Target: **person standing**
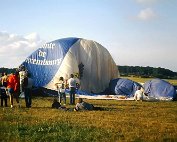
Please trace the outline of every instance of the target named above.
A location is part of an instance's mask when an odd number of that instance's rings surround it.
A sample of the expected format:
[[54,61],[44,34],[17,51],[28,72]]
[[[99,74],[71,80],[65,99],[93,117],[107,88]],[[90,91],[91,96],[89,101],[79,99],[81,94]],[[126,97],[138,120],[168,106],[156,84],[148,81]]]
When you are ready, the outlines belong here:
[[23,86],[25,75],[26,77],[26,72],[24,68],[23,67],[19,73],[20,79],[20,93],[23,93],[21,95],[25,94],[24,93],[24,88],[23,87],[25,86]]
[[6,73],[2,73],[1,82],[0,87],[1,85],[0,89],[1,101],[1,106],[3,106],[3,102],[5,102],[5,107],[7,107],[7,99],[8,97],[6,92],[7,82],[7,74]]
[[8,79],[7,74],[5,71],[3,74],[2,72],[2,79],[1,77],[2,86],[7,87],[7,77]]
[[19,73],[17,70],[14,76],[14,80],[15,84],[14,89],[14,96],[16,99],[16,101],[19,107],[20,107],[19,99],[20,93],[20,80]]
[[75,100],[76,86],[76,80],[74,79],[74,75],[72,74],[71,73],[70,78],[68,81],[70,92],[70,105],[74,105],[75,104]]
[[65,85],[64,78],[62,77],[60,77],[58,82],[56,83],[55,84],[57,88],[58,92],[59,103],[61,104],[61,100],[63,99],[64,103],[65,106],[66,104],[66,98],[65,89]]
[[0,88],[1,102],[1,107],[3,107],[3,102],[5,102],[5,107],[7,107],[7,99],[6,88],[2,86]]
[[76,92],[79,90],[80,86],[80,82],[78,74],[75,74],[74,80],[75,78],[76,82]]
[[13,98],[14,94],[15,82],[14,74],[12,73],[8,76],[7,81],[7,88],[10,102],[11,108],[13,108]]
[[29,73],[27,73],[26,77],[24,79],[24,91],[25,99],[26,107],[29,108],[31,107],[32,101],[32,97],[31,99],[32,95],[32,91],[33,83],[33,79],[31,78],[31,74]]

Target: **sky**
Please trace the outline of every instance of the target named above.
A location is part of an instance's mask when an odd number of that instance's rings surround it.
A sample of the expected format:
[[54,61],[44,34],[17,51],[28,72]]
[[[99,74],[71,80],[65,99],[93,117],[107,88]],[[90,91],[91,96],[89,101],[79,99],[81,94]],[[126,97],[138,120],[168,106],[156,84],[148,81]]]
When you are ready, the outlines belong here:
[[165,68],[177,72],[177,4],[177,0],[41,0],[0,0],[0,67],[5,67],[12,68],[17,67],[33,52],[47,42],[62,38],[73,37],[77,37],[96,41],[106,48],[109,51],[117,65],[140,66],[147,67],[145,66]]

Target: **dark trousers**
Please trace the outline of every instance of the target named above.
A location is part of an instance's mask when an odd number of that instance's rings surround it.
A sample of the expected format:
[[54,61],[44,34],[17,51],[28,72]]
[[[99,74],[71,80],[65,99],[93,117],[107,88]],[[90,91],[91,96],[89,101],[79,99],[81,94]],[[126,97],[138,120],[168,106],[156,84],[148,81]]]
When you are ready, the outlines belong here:
[[27,108],[31,107],[32,102],[31,95],[31,88],[25,88],[24,91],[25,97],[26,107],[29,107]]
[[5,102],[5,107],[7,107],[7,95],[5,89],[1,89],[0,92],[1,90],[0,94],[1,92],[1,106],[3,106],[3,102]]
[[70,105],[74,105],[75,103],[75,96],[76,88],[75,87],[71,87],[70,90]]
[[3,106],[3,102],[5,102],[5,107],[7,107],[7,97],[2,97],[1,95],[1,106]]

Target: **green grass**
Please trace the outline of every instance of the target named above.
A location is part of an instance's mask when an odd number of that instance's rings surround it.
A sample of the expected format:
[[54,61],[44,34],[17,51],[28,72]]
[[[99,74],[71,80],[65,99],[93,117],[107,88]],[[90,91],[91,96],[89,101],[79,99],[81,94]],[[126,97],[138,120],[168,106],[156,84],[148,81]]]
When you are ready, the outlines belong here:
[[88,142],[103,142],[132,141],[139,142],[144,141],[148,141],[152,142],[157,141],[177,141],[177,102],[142,102],[128,101],[106,100],[85,100],[91,103],[95,106],[101,107],[104,109],[101,111],[89,111],[75,112],[71,110],[75,107],[67,105],[65,106],[70,109],[67,111],[52,109],[51,110],[51,106],[53,99],[52,97],[34,97],[31,109],[25,108],[24,100],[22,100],[22,107],[18,108],[15,103],[15,107],[13,109],[9,108],[4,108],[0,107],[0,141],[9,142],[25,142],[23,141],[36,142],[40,141],[43,142],[53,141],[60,142],[77,142],[81,141]]

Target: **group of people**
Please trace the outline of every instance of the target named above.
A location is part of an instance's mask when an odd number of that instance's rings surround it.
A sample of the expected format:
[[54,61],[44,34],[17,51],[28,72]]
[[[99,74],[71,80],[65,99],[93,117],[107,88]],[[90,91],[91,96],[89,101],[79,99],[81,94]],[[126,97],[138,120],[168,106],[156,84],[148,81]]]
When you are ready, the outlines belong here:
[[1,106],[4,106],[4,102],[5,103],[5,107],[7,107],[7,100],[9,97],[9,103],[11,108],[15,107],[14,106],[13,98],[15,98],[18,106],[21,107],[21,105],[19,101],[19,97],[22,92],[24,92],[25,98],[26,107],[31,107],[31,92],[33,84],[33,80],[30,78],[30,74],[24,71],[17,71],[14,73],[9,74],[11,75],[7,75],[7,73],[2,73],[2,75],[0,79],[0,88],[1,102]]
[[[2,73],[2,77],[0,79],[0,84],[1,106],[5,105],[6,108],[7,106],[7,100],[9,96],[10,105],[12,109],[13,107],[13,98],[15,97],[17,103],[20,108],[20,106],[19,97],[22,92],[24,92],[25,98],[26,107],[29,108],[30,108],[32,103],[31,96],[32,96],[31,93],[33,85],[33,81],[30,76],[30,74],[25,72],[25,71],[17,71],[14,73],[9,74],[11,75],[7,75],[7,73]],[[69,79],[65,81],[63,77],[60,77],[58,81],[54,83],[58,91],[58,102],[56,98],[55,97],[53,104],[52,103],[52,108],[57,108],[65,109],[65,107],[62,107],[61,103],[63,99],[63,105],[66,105],[66,96],[65,89],[68,88],[69,88],[70,99],[69,104],[71,105],[75,105],[75,97],[76,91],[79,87],[80,82],[79,81],[73,74],[71,74]],[[79,98],[77,103],[74,109],[74,111],[85,110],[94,110],[95,107],[91,104],[84,102],[82,98]],[[139,101],[139,100],[143,100],[143,92],[142,87],[138,86],[137,90],[134,95],[134,100]]]
[[[30,76],[30,74],[23,70],[24,71],[17,71],[8,75],[6,74],[8,73],[2,73],[0,80],[0,88],[1,102],[1,106],[3,106],[7,107],[8,105],[7,101],[9,97],[9,103],[11,108],[15,107],[14,106],[13,98],[14,99],[15,97],[18,106],[21,107],[21,105],[19,99],[20,94],[24,92],[26,107],[29,108],[31,107],[32,101],[31,97],[32,95],[31,93],[33,85],[33,81]],[[79,87],[80,82],[78,78],[77,78],[72,74],[71,74],[69,79],[65,81],[63,77],[60,77],[58,81],[54,83],[58,91],[58,99],[55,98],[52,105],[52,108],[58,108],[56,109],[62,108],[60,109],[64,109],[67,107],[62,107],[61,103],[63,99],[63,105],[66,105],[66,95],[65,90],[66,88],[69,89],[70,99],[69,104],[71,105],[75,105],[75,96],[76,92]],[[95,107],[93,105],[88,103],[84,102],[82,98],[79,98],[74,109],[76,111],[83,110],[83,109],[87,110],[91,110]]]
[[[31,91],[32,93],[33,81],[31,77],[30,78],[30,73],[28,73],[24,71],[17,71],[14,73],[9,74],[11,75],[7,75],[7,73],[2,73],[2,77],[0,79],[0,88],[1,102],[1,106],[5,105],[6,108],[7,106],[7,100],[9,96],[10,105],[12,109],[13,107],[13,98],[15,97],[17,103],[20,108],[20,106],[19,97],[22,92],[24,92],[25,98],[26,107],[29,108],[31,107],[32,102],[31,95],[32,97]],[[80,81],[72,74],[71,74],[69,79],[68,80],[64,80],[63,76],[62,78],[61,76],[57,82],[54,82],[58,92],[58,102],[57,99],[55,99],[52,105],[53,108],[60,108],[62,100],[64,101],[63,105],[66,105],[66,96],[65,89],[68,88],[69,88],[70,99],[69,104],[71,105],[75,105],[75,97],[76,91],[79,87]],[[75,111],[82,110],[93,110],[94,108],[95,107],[91,104],[84,102],[82,98],[79,98],[77,103],[74,109]],[[134,95],[134,100],[139,101],[139,100],[143,100],[143,92],[142,87],[138,86],[137,90]]]
[[58,91],[58,100],[59,100],[58,102],[56,98],[55,98],[52,105],[52,108],[61,109],[67,110],[66,109],[66,107],[61,106],[62,98],[64,102],[63,105],[66,105],[66,98],[65,89],[68,88],[69,88],[70,99],[69,103],[70,105],[74,105],[75,105],[75,107],[74,110],[74,111],[85,110],[94,110],[94,106],[93,105],[88,103],[82,100],[84,99],[80,98],[79,98],[77,103],[76,104],[76,105],[75,104],[75,99],[76,101],[75,97],[76,91],[79,87],[80,86],[80,82],[77,77],[76,77],[72,74],[71,74],[69,79],[68,80],[64,80],[63,76],[62,78],[61,76],[58,81],[55,82],[55,85]]
[[63,76],[62,78],[61,76],[58,81],[55,82],[55,85],[58,91],[59,102],[61,105],[62,98],[64,102],[64,105],[66,105],[66,98],[65,89],[68,88],[69,88],[70,99],[70,103],[68,104],[73,105],[75,104],[75,97],[76,91],[79,87],[80,82],[77,77],[76,79],[75,76],[72,74],[71,74],[69,79],[68,80],[64,80]]
[[[77,84],[81,83],[77,80],[77,77],[76,79],[72,73],[69,80],[64,80],[63,76],[62,78],[61,76],[58,81],[55,84],[56,87],[58,91],[58,95],[59,101],[56,100],[58,99],[54,99],[54,101],[52,105],[52,108],[57,108],[57,109],[62,107],[61,104],[62,98],[64,102],[63,106],[64,105],[66,105],[66,98],[65,89],[68,88],[69,88],[70,98],[70,105],[75,105],[75,95],[77,86],[80,86]],[[84,99],[80,98],[79,98],[77,103],[74,109],[74,111],[85,110],[93,110],[96,108],[93,105],[88,103],[82,100]],[[137,90],[134,95],[134,100],[138,101],[142,101],[143,99],[143,88],[139,86],[138,85]]]

